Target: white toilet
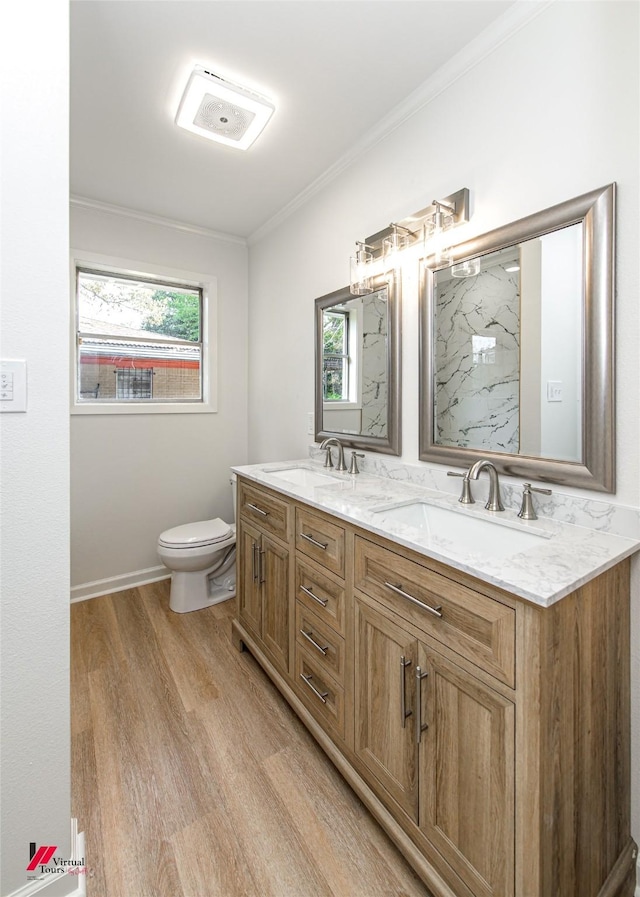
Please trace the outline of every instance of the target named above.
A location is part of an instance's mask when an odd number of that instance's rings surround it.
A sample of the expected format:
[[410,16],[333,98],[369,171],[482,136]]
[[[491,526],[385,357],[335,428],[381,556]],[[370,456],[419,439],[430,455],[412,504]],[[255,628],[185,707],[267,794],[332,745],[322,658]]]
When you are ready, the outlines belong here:
[[[171,572],[170,608],[179,614],[201,609],[235,597],[236,526],[218,518],[214,519],[185,524],[164,531],[158,538],[157,553],[160,560]],[[236,485],[235,476],[232,480],[234,511],[235,514]]]

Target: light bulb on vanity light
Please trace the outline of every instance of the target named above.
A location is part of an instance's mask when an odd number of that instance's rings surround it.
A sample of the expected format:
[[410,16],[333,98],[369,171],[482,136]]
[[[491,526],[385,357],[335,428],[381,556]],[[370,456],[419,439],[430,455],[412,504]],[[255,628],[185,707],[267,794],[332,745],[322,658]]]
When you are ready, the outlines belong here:
[[435,211],[425,224],[425,250],[432,255],[436,265],[446,264],[450,262],[452,257],[452,247],[450,246],[447,232],[453,227],[454,221],[453,210],[447,204],[440,201],[435,200],[431,203],[435,207]]
[[355,255],[350,258],[350,290],[351,294],[356,296],[367,295],[374,291],[372,278],[373,274],[372,268],[373,256],[367,244],[361,241],[356,241],[357,250]]
[[385,270],[393,270],[400,267],[401,263],[401,254],[409,245],[409,230],[393,223],[389,226],[393,229],[382,241],[382,254]]

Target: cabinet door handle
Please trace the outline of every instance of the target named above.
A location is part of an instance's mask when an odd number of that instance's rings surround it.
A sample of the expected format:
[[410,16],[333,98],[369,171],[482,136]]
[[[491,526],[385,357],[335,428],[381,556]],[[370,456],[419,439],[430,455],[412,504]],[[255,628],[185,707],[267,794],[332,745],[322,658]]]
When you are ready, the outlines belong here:
[[322,646],[312,638],[312,632],[307,632],[303,629],[299,629],[300,632],[306,640],[310,642],[319,652],[325,656],[327,655],[328,647],[330,646]]
[[264,563],[264,559],[266,552],[263,550],[259,550],[259,579],[260,585],[266,581],[266,577],[264,574],[264,569],[265,565]]
[[400,695],[401,717],[401,724],[404,729],[406,726],[406,720],[408,716],[412,715],[412,710],[406,711],[406,668],[411,665],[412,661],[410,660],[406,660],[403,654],[400,659]]
[[255,505],[248,502],[247,503],[247,507],[253,511],[265,517],[268,516],[269,512],[262,509]]
[[257,542],[252,542],[252,577],[255,584],[259,579],[259,562],[256,561],[256,555],[259,551]]
[[434,608],[424,603],[401,589],[400,587],[385,581],[384,583],[387,587],[407,600],[415,604],[424,610],[439,618],[443,618],[442,610],[442,606],[440,605]]
[[320,598],[319,596],[315,595],[311,589],[305,586],[301,585],[300,589],[307,595],[322,606],[327,608],[328,600]]
[[326,550],[328,546],[328,543],[323,543],[317,540],[311,535],[300,532],[299,535],[303,538],[311,543],[317,547],[321,548],[322,550]]
[[314,685],[311,683],[312,675],[305,675],[301,673],[300,676],[301,678],[318,698],[324,703],[327,703],[326,699],[329,693],[327,692],[322,693],[316,689]]
[[416,679],[416,743],[420,744],[422,732],[428,728],[428,724],[422,724],[422,680],[428,676],[427,671],[422,671],[420,666],[417,666],[415,675]]

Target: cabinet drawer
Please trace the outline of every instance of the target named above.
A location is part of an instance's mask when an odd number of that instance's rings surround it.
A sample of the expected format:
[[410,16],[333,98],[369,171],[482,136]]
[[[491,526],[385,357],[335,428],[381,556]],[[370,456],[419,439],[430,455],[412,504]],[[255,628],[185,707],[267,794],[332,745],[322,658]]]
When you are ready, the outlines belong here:
[[345,534],[344,528],[332,523],[321,517],[303,508],[296,508],[295,541],[297,549],[340,576],[344,577],[344,556]]
[[239,515],[259,526],[263,530],[287,542],[289,534],[289,519],[290,507],[288,503],[273,496],[269,493],[240,481],[238,504],[238,511]]
[[300,602],[296,602],[296,638],[298,645],[315,658],[318,663],[342,687],[344,683],[344,639],[322,621],[310,610]]
[[513,609],[438,574],[390,550],[356,536],[355,545],[355,587],[374,598],[425,632],[511,687],[515,685],[515,613]]
[[329,676],[319,663],[300,646],[296,643],[295,681],[297,692],[305,705],[318,720],[325,723],[338,734],[340,738],[344,738],[344,696],[343,689]]
[[339,633],[344,635],[344,588],[328,576],[320,572],[297,557],[296,562],[296,596],[299,602],[315,611],[317,615]]

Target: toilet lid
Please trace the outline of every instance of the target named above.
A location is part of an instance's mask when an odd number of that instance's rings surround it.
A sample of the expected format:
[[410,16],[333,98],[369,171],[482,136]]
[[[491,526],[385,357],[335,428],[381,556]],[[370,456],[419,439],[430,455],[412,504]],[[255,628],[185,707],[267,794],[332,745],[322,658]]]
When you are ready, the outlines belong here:
[[232,535],[232,529],[228,524],[219,518],[181,525],[170,529],[162,533],[159,538],[159,543],[167,547],[184,548],[200,547],[224,540]]

